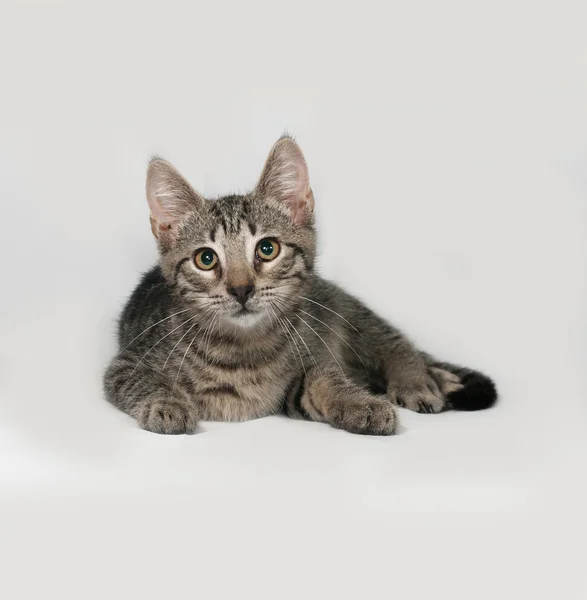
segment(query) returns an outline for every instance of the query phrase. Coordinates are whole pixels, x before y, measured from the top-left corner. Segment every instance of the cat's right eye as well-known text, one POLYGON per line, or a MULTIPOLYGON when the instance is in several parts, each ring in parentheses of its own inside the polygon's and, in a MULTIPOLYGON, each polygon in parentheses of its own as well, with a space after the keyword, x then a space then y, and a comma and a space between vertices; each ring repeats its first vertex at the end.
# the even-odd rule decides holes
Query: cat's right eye
POLYGON ((208 248, 202 248, 197 251, 194 258, 195 265, 201 270, 205 270, 206 271, 215 268, 218 262, 218 258, 216 253, 212 249, 208 248))

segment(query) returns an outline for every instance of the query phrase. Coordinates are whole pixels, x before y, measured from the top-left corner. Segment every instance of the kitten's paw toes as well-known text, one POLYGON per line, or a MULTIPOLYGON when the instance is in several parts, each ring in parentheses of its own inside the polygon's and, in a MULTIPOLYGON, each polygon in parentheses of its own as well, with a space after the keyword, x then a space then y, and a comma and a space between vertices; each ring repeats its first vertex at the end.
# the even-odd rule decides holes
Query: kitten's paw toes
POLYGON ((388 395, 393 403, 399 406, 416 412, 425 413, 438 413, 446 408, 446 399, 436 385, 423 384, 409 388, 400 388, 387 391, 388 395))
POLYGON ((332 404, 328 411, 328 420, 334 427, 358 434, 375 435, 391 435, 396 433, 399 422, 395 409, 389 402, 376 399, 370 399, 366 401, 362 399, 347 398, 332 404))
POLYGON ((142 409, 138 419, 139 425, 144 429, 155 433, 164 434, 190 434, 195 432, 197 421, 197 415, 195 409, 186 403, 180 401, 161 399, 155 399, 145 404, 142 409))
POLYGON ((444 369, 435 367, 430 368, 431 374, 443 395, 446 396, 451 393, 461 390, 464 387, 459 376, 444 369))

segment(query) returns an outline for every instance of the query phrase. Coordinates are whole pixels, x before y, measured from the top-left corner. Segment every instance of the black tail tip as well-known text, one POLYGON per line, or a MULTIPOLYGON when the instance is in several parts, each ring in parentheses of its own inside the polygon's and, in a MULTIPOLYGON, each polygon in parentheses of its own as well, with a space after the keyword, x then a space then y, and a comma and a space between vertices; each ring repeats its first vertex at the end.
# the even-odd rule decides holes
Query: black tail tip
POLYGON ((489 408, 495 404, 498 397, 496 387, 494 383, 489 377, 477 372, 471 372, 463 376, 461 380, 464 387, 457 391, 448 394, 448 401, 454 410, 469 411, 475 411, 489 408))

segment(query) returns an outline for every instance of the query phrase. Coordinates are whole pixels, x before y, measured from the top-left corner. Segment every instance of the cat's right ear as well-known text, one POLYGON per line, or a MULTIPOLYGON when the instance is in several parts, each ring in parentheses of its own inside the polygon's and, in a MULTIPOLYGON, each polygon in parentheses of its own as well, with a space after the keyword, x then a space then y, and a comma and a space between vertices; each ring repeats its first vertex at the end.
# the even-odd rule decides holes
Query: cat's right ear
POLYGON ((190 213, 198 211, 202 203, 203 199, 171 164, 159 158, 155 158, 150 161, 147 173, 146 193, 151 215, 150 219, 153 233, 158 240, 168 244, 174 241, 177 229, 182 220, 190 213))

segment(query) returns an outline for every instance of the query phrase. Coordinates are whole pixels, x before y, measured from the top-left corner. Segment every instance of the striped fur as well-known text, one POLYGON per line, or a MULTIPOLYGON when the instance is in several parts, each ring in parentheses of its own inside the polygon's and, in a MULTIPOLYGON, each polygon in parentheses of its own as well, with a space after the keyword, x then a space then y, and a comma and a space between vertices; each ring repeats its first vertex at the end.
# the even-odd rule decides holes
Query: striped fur
POLYGON ((398 419, 395 405, 430 414, 448 409, 473 410, 490 407, 498 398, 492 381, 481 373, 440 362, 419 350, 400 332, 354 298, 315 273, 316 238, 312 211, 314 203, 305 161, 295 141, 287 137, 279 140, 272 150, 256 190, 246 195, 234 195, 212 200, 202 198, 169 164, 156 158, 149 168, 147 188, 152 227, 160 250, 160 263, 145 275, 127 303, 119 322, 119 350, 106 371, 103 383, 108 400, 136 419, 141 427, 159 433, 192 433, 200 420, 241 421, 283 412, 294 418, 319 421, 354 433, 388 435, 397 431, 398 419), (202 248, 212 248, 219 258, 214 270, 200 271, 194 261, 195 252, 202 248), (257 242, 268 237, 280 245, 279 255, 268 263, 255 255, 257 242), (243 307, 230 291, 246 284, 255 290, 243 307))

